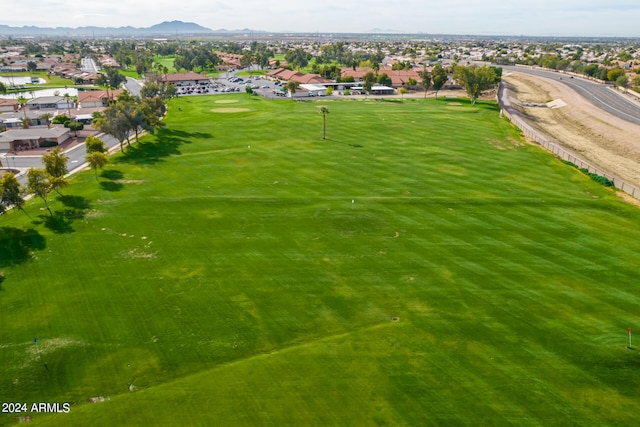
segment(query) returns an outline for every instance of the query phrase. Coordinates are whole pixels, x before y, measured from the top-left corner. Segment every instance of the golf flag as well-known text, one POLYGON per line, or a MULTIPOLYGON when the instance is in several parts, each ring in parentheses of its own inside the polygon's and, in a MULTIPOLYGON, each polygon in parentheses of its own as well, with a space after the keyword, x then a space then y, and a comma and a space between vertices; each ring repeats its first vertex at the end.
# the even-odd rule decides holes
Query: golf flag
POLYGON ((627 332, 628 332, 629 335, 631 332, 630 328, 629 327, 627 332))
POLYGON ((34 337, 34 343, 37 343, 37 338, 34 337))

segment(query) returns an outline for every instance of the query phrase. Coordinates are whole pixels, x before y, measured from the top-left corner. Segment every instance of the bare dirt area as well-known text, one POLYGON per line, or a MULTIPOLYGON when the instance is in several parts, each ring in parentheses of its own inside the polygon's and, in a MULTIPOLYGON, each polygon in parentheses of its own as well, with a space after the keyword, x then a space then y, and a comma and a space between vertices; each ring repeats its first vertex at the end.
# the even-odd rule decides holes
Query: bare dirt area
POLYGON ((515 72, 503 76, 503 80, 508 83, 514 97, 519 101, 526 104, 518 107, 530 124, 587 161, 640 188, 640 126, 618 118, 598 108, 561 82, 515 72))

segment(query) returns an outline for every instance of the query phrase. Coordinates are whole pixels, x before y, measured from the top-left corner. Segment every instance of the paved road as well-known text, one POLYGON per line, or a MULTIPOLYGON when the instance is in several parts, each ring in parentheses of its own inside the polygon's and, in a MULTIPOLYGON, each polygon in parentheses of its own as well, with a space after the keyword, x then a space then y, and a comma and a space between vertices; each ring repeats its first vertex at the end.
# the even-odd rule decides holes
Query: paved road
MULTIPOLYGON (((43 168, 41 156, 24 156, 26 155, 15 156, 7 155, 0 158, 4 167, 16 168, 20 170, 20 173, 17 177, 22 184, 26 184, 26 171, 30 168, 43 168)), ((86 151, 83 143, 65 152, 69 159, 67 166, 70 173, 74 173, 85 164, 85 159, 86 151)), ((119 142, 114 137, 105 134, 101 134, 97 136, 104 141, 108 149, 119 147, 119 142)))
POLYGON ((523 67, 516 67, 506 66, 502 68, 506 71, 520 72, 554 80, 560 81, 577 92, 597 107, 602 109, 620 118, 636 124, 640 125, 640 104, 631 101, 616 91, 610 86, 580 78, 572 78, 568 75, 560 73, 523 67))
POLYGON ((139 96, 143 84, 139 81, 129 77, 126 77, 126 80, 124 84, 125 88, 134 96, 139 96))
POLYGON ((82 71, 86 71, 85 72, 97 74, 98 73, 98 69, 93 59, 89 58, 82 58, 81 63, 82 71))

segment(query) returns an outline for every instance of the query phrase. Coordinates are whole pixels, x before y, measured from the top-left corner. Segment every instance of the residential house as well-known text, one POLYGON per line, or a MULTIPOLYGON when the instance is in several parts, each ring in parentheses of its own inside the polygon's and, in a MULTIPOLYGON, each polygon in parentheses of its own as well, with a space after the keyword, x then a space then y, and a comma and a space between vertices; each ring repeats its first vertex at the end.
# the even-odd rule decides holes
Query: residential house
POLYGON ((0 98, 0 112, 17 112, 19 108, 19 104, 17 100, 13 99, 6 99, 0 98))
POLYGON ((116 99, 124 90, 122 89, 117 89, 115 90, 106 91, 104 90, 94 90, 78 92, 78 103, 81 108, 91 108, 108 107, 108 101, 116 99))
POLYGON ((58 145, 64 142, 70 138, 70 130, 63 127, 53 127, 49 128, 44 127, 40 128, 18 129, 8 130, 0 134, 0 150, 12 152, 31 149, 38 148, 45 142, 54 145, 58 145))
POLYGON ((66 109, 75 108, 75 104, 73 99, 66 99, 62 96, 48 96, 44 97, 40 97, 29 100, 26 104, 30 110, 51 110, 66 109))

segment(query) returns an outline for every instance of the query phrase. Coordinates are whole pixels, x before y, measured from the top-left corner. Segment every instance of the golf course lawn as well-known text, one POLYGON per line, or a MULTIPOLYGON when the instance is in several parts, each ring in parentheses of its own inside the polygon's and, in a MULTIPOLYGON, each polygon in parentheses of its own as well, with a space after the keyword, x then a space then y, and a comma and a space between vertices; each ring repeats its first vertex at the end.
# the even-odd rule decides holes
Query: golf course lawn
POLYGON ((27 415, 32 426, 191 425, 211 426, 534 425, 635 425, 640 394, 640 341, 629 348, 627 328, 639 332, 640 210, 538 147, 526 144, 493 103, 446 99, 370 100, 299 102, 236 95, 171 99, 165 127, 112 158, 97 180, 92 170, 73 176, 70 186, 51 196, 52 216, 36 198, 29 202, 25 212, 12 211, 0 217, 0 270, 5 273, 0 292, 0 402, 27 403, 27 413, 0 413, 0 425, 14 425, 27 415), (37 413, 30 411, 33 402, 70 403, 69 413, 37 413), (328 107, 327 140, 323 140, 322 106, 328 107))

